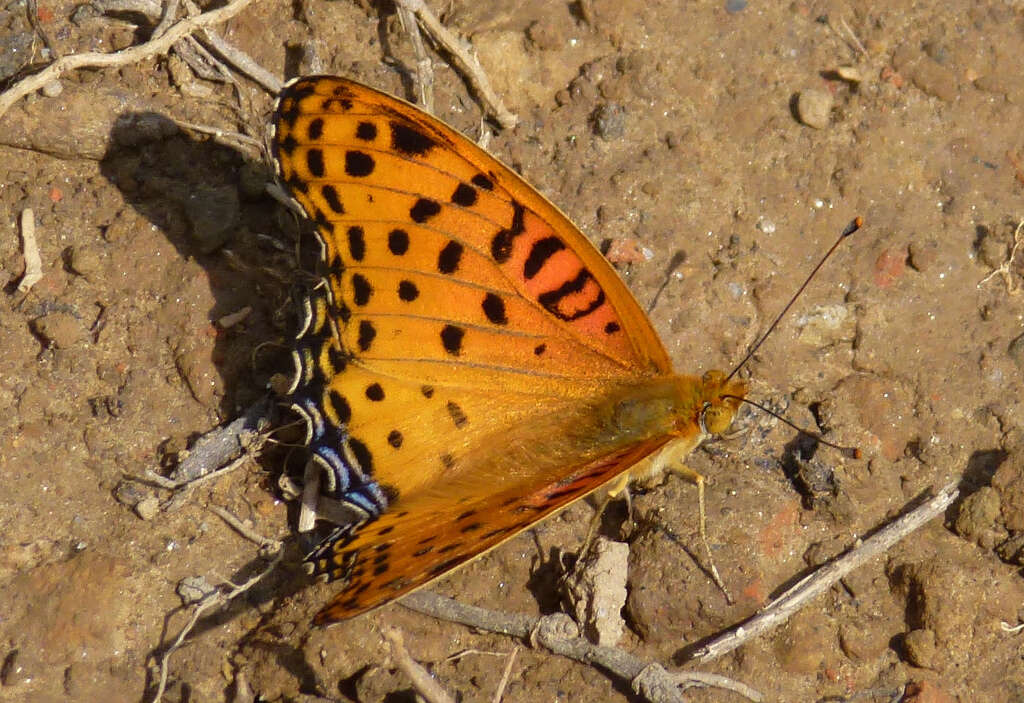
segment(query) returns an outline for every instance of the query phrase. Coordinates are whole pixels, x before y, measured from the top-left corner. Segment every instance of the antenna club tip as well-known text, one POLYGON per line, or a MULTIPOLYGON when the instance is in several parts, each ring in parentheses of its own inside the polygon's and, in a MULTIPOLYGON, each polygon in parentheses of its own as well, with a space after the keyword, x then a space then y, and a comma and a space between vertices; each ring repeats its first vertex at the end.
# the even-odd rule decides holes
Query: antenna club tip
POLYGON ((863 453, 859 448, 853 447, 842 447, 841 451, 844 457, 858 460, 863 458, 863 453))
POLYGON ((842 238, 848 237, 860 229, 863 225, 863 217, 857 216, 849 223, 842 233, 842 238))

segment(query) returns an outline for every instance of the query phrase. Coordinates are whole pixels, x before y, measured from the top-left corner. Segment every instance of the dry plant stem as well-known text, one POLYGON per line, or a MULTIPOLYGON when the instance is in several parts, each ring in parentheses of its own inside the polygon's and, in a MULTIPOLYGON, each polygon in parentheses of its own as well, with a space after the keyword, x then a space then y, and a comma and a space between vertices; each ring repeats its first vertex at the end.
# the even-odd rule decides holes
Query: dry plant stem
POLYGON ((426 669, 414 661, 405 647, 401 634, 397 629, 391 628, 383 629, 383 634, 390 646, 392 659, 395 663, 411 681, 416 692, 430 703, 455 703, 453 698, 448 694, 426 669))
POLYGON ((903 538, 919 528, 941 513, 956 499, 958 492, 954 485, 950 484, 940 491, 936 496, 888 525, 842 556, 828 563, 789 589, 756 615, 727 633, 716 638, 693 653, 689 660, 704 663, 715 659, 733 650, 748 640, 776 627, 814 598, 828 589, 854 569, 887 550, 903 538))
POLYGON ((41 71, 16 83, 0 96, 0 118, 17 101, 57 79, 67 71, 88 67, 97 68, 129 65, 142 59, 165 53, 173 44, 196 31, 228 20, 244 10, 254 0, 234 0, 227 5, 195 17, 185 19, 171 26, 162 36, 121 51, 110 53, 99 53, 89 52, 65 56, 51 64, 41 71))
POLYGON ((715 685, 739 692, 757 702, 761 695, 741 683, 730 681, 728 686, 706 683, 707 675, 699 673, 691 677, 689 672, 670 673, 659 665, 650 663, 616 648, 595 645, 578 635, 578 630, 570 618, 562 613, 538 619, 518 614, 498 612, 464 604, 429 592, 420 591, 404 597, 400 602, 403 606, 433 617, 463 624, 474 628, 524 639, 558 654, 589 665, 597 666, 632 684, 651 703, 679 703, 683 701, 680 689, 693 685, 715 685))
POLYGON ((421 106, 428 112, 434 115, 433 83, 434 79, 432 62, 427 54, 418 25, 413 11, 402 2, 398 2, 396 6, 399 18, 412 43, 417 62, 417 79, 420 95, 421 106))
POLYGON ((182 645, 185 639, 195 626, 202 615, 213 608, 227 603, 252 588, 275 569, 282 559, 283 552, 279 551, 268 566, 261 572, 240 585, 231 584, 231 589, 226 593, 218 590, 206 596, 197 604, 190 617, 173 642, 164 653, 160 662, 160 673, 158 687, 150 703, 159 703, 165 691, 168 677, 170 655, 182 645))
POLYGON ((1016 294, 1019 290, 1018 286, 1014 280, 1012 270, 1015 258, 1022 243, 1024 243, 1024 219, 1017 226, 1014 233, 1014 243, 1008 258, 997 268, 984 277, 976 286, 980 288, 985 283, 997 275, 1002 277, 1007 288, 1008 294, 1016 294))
POLYGON ((169 0, 164 6, 158 22, 151 35, 151 38, 157 38, 163 35, 174 22, 176 21, 179 7, 179 0, 169 0))
POLYGON ((40 19, 38 13, 38 9, 36 0, 26 0, 26 10, 28 19, 34 30, 42 40, 46 47, 55 58, 60 58, 62 53, 55 43, 43 24, 40 19))
POLYGON ((175 469, 170 478, 178 486, 189 483, 209 473, 249 451, 262 429, 271 424, 272 406, 270 400, 264 399, 253 404, 239 417, 227 425, 213 429, 197 440, 188 454, 175 469))
POLYGON ((210 505, 208 509, 222 519, 231 527, 242 536, 261 547, 275 552, 279 550, 282 546, 280 541, 266 537, 260 534, 253 529, 244 524, 241 520, 225 509, 215 505, 210 505))
POLYGON ((25 272, 17 288, 20 293, 27 293, 42 277, 42 268, 41 259, 35 235, 35 226, 34 211, 30 208, 24 208, 21 213, 20 222, 23 250, 23 257, 25 265, 25 272))
POLYGON ((501 127, 509 129, 517 125, 517 117, 505 108, 500 98, 491 87, 485 72, 476 57, 463 41, 442 25, 422 0, 396 0, 396 3, 415 15, 427 33, 450 54, 453 64, 467 79, 487 110, 501 127))
MULTIPOLYGON (((281 89, 283 84, 279 79, 261 66, 247 54, 225 40, 213 30, 204 28, 199 34, 211 45, 213 49, 239 71, 258 83, 272 94, 277 94, 281 89)), ((200 8, 191 0, 184 0, 190 15, 198 14, 200 8)))
POLYGON ((492 699, 493 703, 501 703, 504 693, 510 679, 512 669, 519 650, 518 645, 512 649, 509 655, 503 673, 502 677, 492 699))

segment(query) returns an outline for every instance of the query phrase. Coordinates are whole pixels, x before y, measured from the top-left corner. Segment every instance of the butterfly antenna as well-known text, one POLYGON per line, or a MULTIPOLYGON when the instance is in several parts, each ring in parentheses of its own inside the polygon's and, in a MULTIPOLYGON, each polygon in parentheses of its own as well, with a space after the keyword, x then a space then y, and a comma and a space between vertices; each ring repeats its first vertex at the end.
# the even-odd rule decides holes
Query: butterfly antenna
POLYGON ((847 447, 835 444, 825 439, 818 433, 800 427, 780 414, 775 412, 767 407, 744 397, 728 394, 721 397, 734 399, 753 406, 789 426, 801 434, 836 450, 840 452, 844 457, 852 459, 861 459, 862 453, 860 449, 855 447, 847 447))
MULTIPOLYGON (((758 340, 738 365, 731 371, 726 380, 731 380, 752 357, 760 347, 772 333, 781 320, 804 291, 820 269, 845 239, 860 229, 863 223, 863 218, 859 216, 851 221, 842 232, 836 241, 825 254, 811 272, 805 281, 791 298, 763 335, 758 340)), ((821 440, 826 444, 830 443, 821 440)), ((778 416, 765 410, 771 414, 778 416)))

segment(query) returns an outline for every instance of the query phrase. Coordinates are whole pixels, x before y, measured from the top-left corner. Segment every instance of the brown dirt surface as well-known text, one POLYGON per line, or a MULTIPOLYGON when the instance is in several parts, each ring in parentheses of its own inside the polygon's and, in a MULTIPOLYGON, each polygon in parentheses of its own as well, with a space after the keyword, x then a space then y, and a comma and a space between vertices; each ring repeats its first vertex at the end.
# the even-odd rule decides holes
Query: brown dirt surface
MULTIPOLYGON (((1011 257, 1015 231, 1024 217, 1024 15, 1009 2, 774 3, 589 0, 577 3, 432 1, 446 23, 467 36, 520 125, 493 138, 488 149, 521 172, 599 244, 614 245, 620 273, 649 314, 680 372, 732 367, 799 285, 821 253, 855 214, 866 227, 839 250, 749 366, 753 398, 866 453, 858 462, 821 450, 808 465, 794 461, 795 432, 753 412, 740 419, 747 431, 693 455, 690 465, 708 477, 709 534, 715 560, 737 602, 730 606, 701 569, 694 488, 676 476, 635 498, 623 649, 672 668, 689 647, 752 614, 781 589, 892 517, 927 489, 958 480, 965 497, 943 516, 845 580, 777 630, 705 668, 757 687, 771 701, 814 701, 870 692, 882 701, 907 686, 905 700, 1020 701, 1024 695, 1021 633, 1003 630, 1024 620, 1024 465, 1022 256, 1011 257), (800 120, 801 92, 813 97, 815 129, 800 120)), ((241 77, 237 87, 192 77, 177 58, 157 57, 120 68, 66 74, 57 96, 31 95, 0 120, 0 416, 0 701, 144 701, 153 694, 155 656, 186 620, 176 586, 187 577, 242 581, 266 562, 206 506, 220 505, 270 537, 291 535, 295 516, 276 488, 282 466, 302 466, 302 452, 282 446, 165 508, 169 492, 127 478, 170 467, 193 440, 267 395, 275 374, 290 374, 289 343, 297 319, 292 294, 308 282, 296 266, 294 218, 261 191, 271 172, 260 153, 179 125, 194 124, 263 138, 273 96, 241 77), (16 291, 24 266, 17 217, 33 208, 44 276, 27 294, 16 291), (219 321, 247 307, 245 319, 226 327, 219 321)), ((409 682, 389 664, 380 633, 384 625, 401 628, 412 655, 465 700, 491 700, 512 647, 521 645, 503 701, 631 701, 628 683, 511 640, 428 619, 395 605, 327 629, 311 629, 310 619, 337 587, 301 588, 295 547, 280 572, 202 626, 171 659, 167 702, 245 700, 242 679, 263 701, 413 701, 409 682)), ((387 3, 258 0, 218 31, 277 76, 336 72, 409 99, 413 51, 387 3)), ((482 606, 538 615, 555 609, 553 557, 578 548, 594 510, 584 500, 435 585, 437 591, 482 606)), ((140 40, 137 16, 100 17, 67 0, 39 0, 39 18, 62 53, 122 48, 140 40)), ((25 18, 25 2, 0 8, 0 70, 5 76, 46 57, 25 18)), ((482 111, 452 68, 435 56, 437 114, 476 139, 482 111)), ((735 694, 712 689, 687 693, 692 701, 739 701, 735 694)))

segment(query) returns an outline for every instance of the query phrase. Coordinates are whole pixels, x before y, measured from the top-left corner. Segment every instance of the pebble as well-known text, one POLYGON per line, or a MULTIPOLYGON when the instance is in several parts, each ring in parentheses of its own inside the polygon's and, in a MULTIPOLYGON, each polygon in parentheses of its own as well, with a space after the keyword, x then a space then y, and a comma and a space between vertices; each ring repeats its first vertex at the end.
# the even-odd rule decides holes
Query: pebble
POLYGON ((934 631, 926 629, 916 629, 907 633, 903 639, 909 661, 916 666, 923 668, 934 669, 937 650, 934 631))
POLYGON ((599 137, 606 140, 620 139, 625 133, 625 110, 620 104, 609 102, 598 106, 591 115, 591 121, 594 133, 599 137))
POLYGON ((832 95, 825 91, 814 89, 808 89, 800 93, 797 100, 797 111, 800 121, 806 125, 818 129, 822 129, 828 126, 830 121, 830 115, 834 102, 832 95))
POLYGON ((626 601, 629 548, 627 544, 600 538, 593 543, 582 561, 565 580, 565 596, 572 608, 577 622, 581 625, 588 639, 601 646, 615 646, 622 637, 625 625, 620 613, 626 601))
POLYGON ((1000 515, 1000 497, 998 492, 990 486, 984 486, 965 498, 961 502, 957 516, 954 523, 954 530, 963 538, 974 541, 991 533, 1000 515))
POLYGON ((217 590, 216 586, 211 585, 203 576, 193 576, 182 579, 175 590, 186 606, 197 602, 217 590))
POLYGON ((190 235, 204 254, 211 253, 222 246, 231 238, 240 216, 240 202, 237 188, 230 186, 202 187, 194 189, 182 203, 190 224, 190 235))
POLYGON ((63 312, 55 312, 35 319, 30 323, 33 331, 55 347, 63 349, 69 348, 83 341, 86 335, 86 330, 74 316, 63 312))
POLYGON ((1008 355, 1011 359, 1018 367, 1019 369, 1024 370, 1024 334, 1013 339, 1008 348, 1008 355))
POLYGON ((159 499, 154 496, 150 496, 143 499, 136 503, 134 507, 136 514, 143 520, 147 521, 152 519, 159 513, 160 509, 159 499))
POLYGON ((102 261, 98 251, 95 247, 72 246, 69 252, 69 266, 73 271, 89 280, 94 279, 102 270, 102 261))
POLYGON ((44 85, 41 90, 42 94, 46 97, 52 98, 60 96, 63 92, 63 83, 59 80, 51 80, 44 85))

